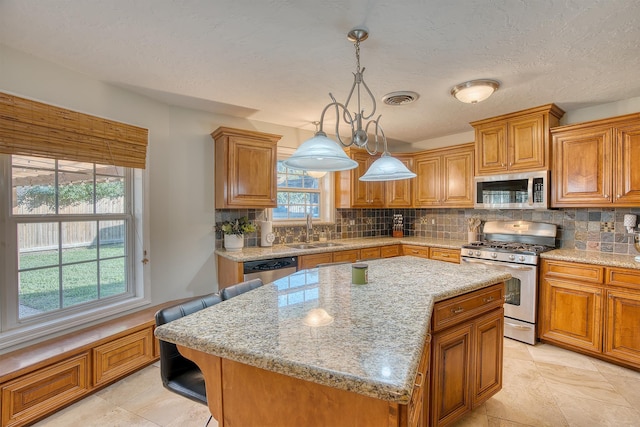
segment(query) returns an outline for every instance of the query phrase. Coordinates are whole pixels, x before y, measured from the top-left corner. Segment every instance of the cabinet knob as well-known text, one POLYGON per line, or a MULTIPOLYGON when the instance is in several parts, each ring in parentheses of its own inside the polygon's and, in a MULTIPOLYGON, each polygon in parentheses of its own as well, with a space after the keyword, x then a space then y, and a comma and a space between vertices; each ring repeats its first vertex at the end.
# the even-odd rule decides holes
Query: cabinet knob
POLYGON ((605 193, 604 198, 608 198, 607 199, 610 197, 608 196, 610 195, 606 194, 605 193))
POLYGON ((449 254, 445 253, 441 254, 442 257, 449 257, 449 254))
POLYGON ((414 385, 414 386, 418 388, 422 386, 424 382, 424 377, 422 373, 423 372, 418 372, 416 376, 416 381, 414 385))
POLYGON ((492 296, 484 298, 483 297, 483 302, 486 303, 494 301, 494 297, 492 296))
POLYGON ((464 308, 460 307, 456 308, 452 308, 451 311, 454 314, 458 314, 464 311, 464 308))
POLYGON ((618 199, 622 197, 621 196, 620 194, 616 194, 618 195, 616 196, 618 199))

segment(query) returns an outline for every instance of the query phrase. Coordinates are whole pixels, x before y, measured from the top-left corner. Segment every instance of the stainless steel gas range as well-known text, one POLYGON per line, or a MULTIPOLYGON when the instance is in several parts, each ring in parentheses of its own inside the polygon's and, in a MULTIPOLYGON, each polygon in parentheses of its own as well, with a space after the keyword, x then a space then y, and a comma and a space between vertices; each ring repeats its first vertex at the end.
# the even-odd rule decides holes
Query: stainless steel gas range
POLYGON ((477 264, 485 267, 511 273, 512 278, 506 282, 504 312, 505 310, 504 336, 534 345, 536 340, 537 294, 539 253, 554 249, 557 232, 557 227, 553 224, 524 221, 489 221, 484 224, 483 231, 484 238, 480 241, 463 245, 461 262, 465 264, 477 264))

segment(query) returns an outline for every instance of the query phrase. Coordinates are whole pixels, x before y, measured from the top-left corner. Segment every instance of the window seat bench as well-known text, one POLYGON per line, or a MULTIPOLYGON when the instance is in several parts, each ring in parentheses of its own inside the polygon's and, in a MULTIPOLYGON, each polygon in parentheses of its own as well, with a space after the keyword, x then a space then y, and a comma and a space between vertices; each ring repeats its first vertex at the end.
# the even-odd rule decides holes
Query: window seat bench
POLYGON ((29 346, 0 356, 0 427, 13 427, 27 425, 47 416, 68 405, 158 360, 159 354, 158 340, 154 336, 155 320, 154 315, 159 309, 181 303, 185 300, 176 300, 144 309, 136 312, 29 346))

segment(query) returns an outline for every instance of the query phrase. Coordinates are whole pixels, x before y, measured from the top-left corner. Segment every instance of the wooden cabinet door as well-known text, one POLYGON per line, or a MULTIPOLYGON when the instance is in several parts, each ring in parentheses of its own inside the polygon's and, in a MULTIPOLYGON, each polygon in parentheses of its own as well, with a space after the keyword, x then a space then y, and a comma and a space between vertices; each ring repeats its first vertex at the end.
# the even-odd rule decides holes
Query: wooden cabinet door
POLYGON ((462 414, 471 409, 470 382, 471 377, 472 343, 472 324, 468 323, 460 326, 451 328, 433 337, 432 348, 431 390, 438 391, 431 396, 431 406, 430 410, 431 426, 445 425, 456 419, 462 414))
POLYGON ((474 151, 472 147, 468 149, 462 150, 457 150, 449 154, 442 155, 442 184, 440 205, 447 207, 473 207, 473 179, 474 175, 473 168, 473 159, 474 151))
MULTIPOLYGON (((406 179, 394 181, 389 181, 385 183, 386 188, 385 201, 387 207, 413 207, 413 199, 412 195, 413 181, 419 178, 416 178, 410 179, 406 179)), ((402 162, 409 170, 413 171, 413 156, 394 155, 394 157, 402 162)))
POLYGON ((640 206, 640 124, 637 124, 616 129, 614 172, 614 204, 621 206, 630 206, 628 207, 640 206))
POLYGON ((552 198, 551 203, 552 207, 591 206, 606 206, 611 204, 612 200, 612 132, 611 128, 601 128, 583 129, 554 133, 553 142, 552 198))
POLYGON ((502 388, 503 329, 503 319, 504 311, 502 307, 477 320, 474 325, 475 345, 474 382, 473 386, 472 407, 477 407, 502 388))
POLYGON ((351 206, 363 208, 380 207, 384 207, 385 187, 385 182, 374 182, 360 181, 358 178, 364 175, 370 166, 379 156, 371 156, 365 151, 353 152, 351 157, 358 162, 358 167, 350 171, 351 173, 351 206))
POLYGON ((568 344, 586 350, 597 352, 602 351, 602 313, 603 287, 568 281, 557 280, 544 276, 541 287, 540 337, 546 339, 568 344))
POLYGON ((607 302, 605 322, 606 327, 605 331, 604 350, 604 354, 630 363, 637 367, 640 367, 640 334, 638 330, 640 323, 640 291, 609 289, 607 291, 607 302))
POLYGON ((440 193, 441 185, 441 159, 439 155, 436 156, 426 155, 416 157, 415 162, 415 171, 417 175, 414 187, 414 203, 416 207, 428 207, 438 205, 441 197, 440 193))
POLYGON ((498 122, 480 126, 476 128, 476 174, 481 175, 494 174, 507 171, 508 167, 506 134, 507 136, 507 126, 506 122, 498 122))
POLYGON ((508 169, 513 172, 518 171, 531 171, 547 169, 547 164, 548 154, 545 145, 546 140, 544 133, 544 117, 540 114, 509 120, 508 125, 507 155, 508 161, 508 169))
POLYGON ((265 208, 277 206, 277 184, 276 177, 277 155, 277 143, 281 136, 245 130, 220 127, 211 134, 215 142, 215 208, 265 208))

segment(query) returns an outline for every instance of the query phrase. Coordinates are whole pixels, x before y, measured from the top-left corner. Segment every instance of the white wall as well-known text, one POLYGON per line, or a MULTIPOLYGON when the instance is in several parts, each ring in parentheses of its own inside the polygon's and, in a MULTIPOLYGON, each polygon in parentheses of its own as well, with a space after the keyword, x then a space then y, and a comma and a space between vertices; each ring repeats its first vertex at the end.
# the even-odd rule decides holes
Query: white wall
POLYGON ((194 295, 199 295, 217 290, 214 235, 213 142, 209 134, 220 126, 236 127, 283 135, 280 145, 294 147, 311 136, 311 132, 269 124, 170 106, 58 66, 54 64, 0 45, 0 90, 5 92, 70 109, 143 127, 149 129, 149 140, 146 175, 149 221, 148 273, 151 286, 151 296, 153 304, 194 295))

